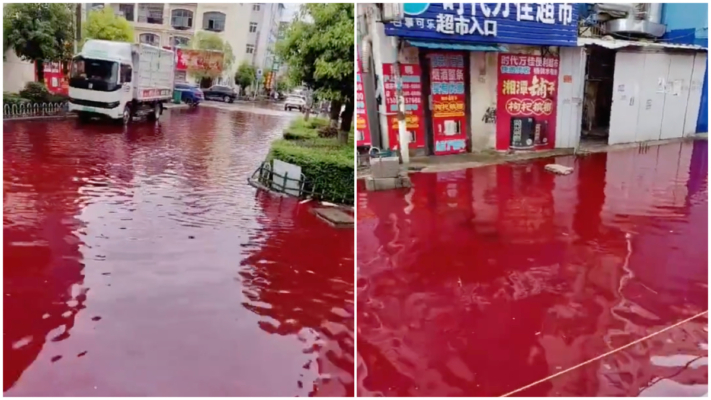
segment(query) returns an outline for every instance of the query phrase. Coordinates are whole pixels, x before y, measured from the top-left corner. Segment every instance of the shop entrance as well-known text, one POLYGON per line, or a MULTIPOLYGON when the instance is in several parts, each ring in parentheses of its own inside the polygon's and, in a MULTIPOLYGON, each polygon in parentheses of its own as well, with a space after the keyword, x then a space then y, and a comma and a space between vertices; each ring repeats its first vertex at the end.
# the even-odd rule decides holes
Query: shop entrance
POLYGON ((581 134, 581 145, 608 145, 613 93, 614 87, 615 61, 616 50, 609 49, 597 46, 588 46, 585 71, 585 77, 581 134))

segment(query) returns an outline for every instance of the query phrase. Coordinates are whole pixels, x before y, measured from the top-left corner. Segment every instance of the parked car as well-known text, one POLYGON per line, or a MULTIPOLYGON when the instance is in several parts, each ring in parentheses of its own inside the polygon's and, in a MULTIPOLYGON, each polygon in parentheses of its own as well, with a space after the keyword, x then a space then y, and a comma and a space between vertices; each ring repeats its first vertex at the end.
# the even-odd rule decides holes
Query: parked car
POLYGON ((192 106, 196 106, 203 101, 204 97, 203 93, 201 89, 194 85, 182 83, 176 83, 173 90, 181 92, 181 102, 185 103, 192 106))
POLYGON ((237 95, 235 91, 231 88, 232 87, 220 85, 216 85, 202 91, 206 100, 214 100, 223 101, 227 103, 233 103, 237 95))
POLYGON ((284 104, 284 111, 290 111, 293 109, 298 109, 301 113, 306 107, 306 100, 304 96, 294 95, 289 95, 286 100, 284 104))

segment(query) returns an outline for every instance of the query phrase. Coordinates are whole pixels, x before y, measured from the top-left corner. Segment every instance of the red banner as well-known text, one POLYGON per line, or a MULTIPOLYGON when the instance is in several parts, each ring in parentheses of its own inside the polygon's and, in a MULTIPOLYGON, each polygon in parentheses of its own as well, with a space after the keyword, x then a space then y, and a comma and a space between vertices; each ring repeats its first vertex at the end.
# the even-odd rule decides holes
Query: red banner
MULTIPOLYGON (((410 136, 409 141, 409 148, 424 148, 425 144, 422 99, 421 68, 416 64, 401 64, 400 69, 403 85, 403 93, 405 98, 406 120, 406 128, 410 136)), ((387 118, 388 124, 388 133, 390 148, 394 150, 399 150, 399 132, 397 114, 397 93, 394 75, 394 64, 383 64, 383 75, 386 111, 390 114, 387 118)))
POLYGON ((499 65, 497 89, 497 150, 505 150, 509 148, 524 148, 549 149, 554 147, 555 141, 557 89, 559 59, 555 57, 547 57, 528 55, 506 54, 499 54, 499 65))
POLYGON ((194 50, 190 49, 178 49, 176 51, 176 70, 182 71, 190 69, 211 70, 217 73, 222 73, 224 54, 218 51, 194 50))
POLYGON ((467 132, 465 112, 466 108, 464 68, 464 55, 455 53, 437 53, 428 55, 431 67, 430 73, 432 100, 432 113, 434 140, 434 155, 454 154, 466 152, 467 144, 467 132))
POLYGON ((357 97, 356 102, 356 146, 371 146, 371 136, 369 128, 366 108, 365 103, 365 98, 360 70, 360 61, 358 56, 356 65, 357 84, 356 93, 357 97))

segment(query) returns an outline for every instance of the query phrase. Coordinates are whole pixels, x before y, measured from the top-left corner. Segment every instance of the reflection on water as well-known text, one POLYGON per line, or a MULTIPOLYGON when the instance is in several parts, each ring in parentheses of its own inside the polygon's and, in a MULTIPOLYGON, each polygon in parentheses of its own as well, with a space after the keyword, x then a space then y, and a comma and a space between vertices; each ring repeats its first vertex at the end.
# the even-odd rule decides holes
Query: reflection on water
MULTIPOLYGON (((447 173, 413 175, 413 189, 387 192, 358 192, 358 390, 360 395, 420 396, 499 396, 643 337, 707 309, 708 219, 707 142, 699 141, 650 148, 643 152, 629 151, 596 154, 576 160, 570 157, 517 164, 508 164, 447 173), (576 167, 573 175, 559 176, 544 172, 543 165, 552 162, 576 167)), ((662 336, 606 358, 599 363, 529 389, 525 395, 599 396, 639 395, 656 385, 657 396, 663 388, 686 387, 707 383, 705 318, 699 318, 662 336), (674 354, 705 360, 691 369, 651 362, 650 358, 674 354)), ((688 392, 668 390, 665 395, 682 395, 688 392)))
POLYGON ((104 124, 79 125, 73 121, 4 123, 4 389, 6 395, 121 396, 203 396, 353 394, 353 232, 335 231, 319 221, 304 206, 258 193, 245 182, 268 151, 269 142, 278 136, 291 117, 284 113, 245 113, 202 109, 168 112, 159 124, 138 123, 126 129, 104 124))

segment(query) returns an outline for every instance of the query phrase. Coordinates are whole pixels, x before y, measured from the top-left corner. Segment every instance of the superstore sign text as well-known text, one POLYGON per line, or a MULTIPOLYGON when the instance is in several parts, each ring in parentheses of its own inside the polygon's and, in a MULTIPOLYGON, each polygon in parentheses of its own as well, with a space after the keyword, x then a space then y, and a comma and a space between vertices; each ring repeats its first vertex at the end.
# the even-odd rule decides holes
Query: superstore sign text
POLYGON ((550 25, 569 25, 573 23, 573 4, 563 3, 471 3, 443 3, 444 13, 438 13, 435 19, 406 16, 403 21, 393 22, 393 27, 421 28, 444 34, 466 36, 464 35, 498 36, 498 24, 497 17, 507 19, 515 15, 516 22, 535 22, 550 25), (455 13, 445 13, 450 10, 455 13))

